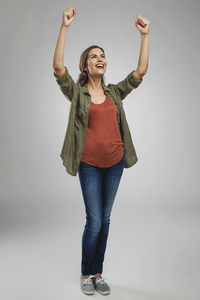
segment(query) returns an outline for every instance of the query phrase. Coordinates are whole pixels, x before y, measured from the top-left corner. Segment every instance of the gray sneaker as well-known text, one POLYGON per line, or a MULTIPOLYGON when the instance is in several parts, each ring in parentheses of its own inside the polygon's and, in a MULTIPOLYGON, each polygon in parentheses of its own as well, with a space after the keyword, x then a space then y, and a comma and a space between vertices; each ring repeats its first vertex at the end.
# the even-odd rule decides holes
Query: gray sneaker
POLYGON ((87 278, 82 278, 82 274, 80 277, 81 285, 81 291, 86 294, 94 294, 95 292, 95 288, 93 280, 93 277, 96 277, 93 275, 91 275, 87 278))
POLYGON ((110 293, 110 288, 109 286, 102 277, 98 277, 100 278, 93 279, 96 291, 100 293, 101 294, 106 295, 110 293))

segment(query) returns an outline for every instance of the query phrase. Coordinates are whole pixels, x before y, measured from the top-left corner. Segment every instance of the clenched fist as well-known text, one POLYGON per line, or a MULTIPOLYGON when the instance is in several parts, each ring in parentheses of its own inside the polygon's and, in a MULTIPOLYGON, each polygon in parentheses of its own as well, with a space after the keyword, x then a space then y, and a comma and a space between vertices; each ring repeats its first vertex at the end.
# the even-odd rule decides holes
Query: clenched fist
POLYGON ((71 5, 69 8, 63 11, 63 21, 62 25, 65 26, 69 26, 72 22, 76 14, 76 8, 73 8, 71 5))
POLYGON ((150 21, 147 19, 143 17, 139 14, 136 19, 135 24, 136 28, 143 34, 147 34, 149 33, 150 21))

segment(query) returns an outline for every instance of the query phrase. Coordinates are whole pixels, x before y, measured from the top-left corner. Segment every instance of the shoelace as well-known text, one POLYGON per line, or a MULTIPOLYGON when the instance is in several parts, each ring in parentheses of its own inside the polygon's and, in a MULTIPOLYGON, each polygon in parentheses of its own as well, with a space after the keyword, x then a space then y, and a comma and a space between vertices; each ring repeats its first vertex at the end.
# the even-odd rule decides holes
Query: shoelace
POLYGON ((93 276, 94 277, 96 276, 93 275, 91 275, 87 278, 82 279, 82 285, 84 285, 91 284, 93 276))
POLYGON ((96 283, 104 284, 105 282, 103 278, 101 277, 97 277, 96 279, 96 283))

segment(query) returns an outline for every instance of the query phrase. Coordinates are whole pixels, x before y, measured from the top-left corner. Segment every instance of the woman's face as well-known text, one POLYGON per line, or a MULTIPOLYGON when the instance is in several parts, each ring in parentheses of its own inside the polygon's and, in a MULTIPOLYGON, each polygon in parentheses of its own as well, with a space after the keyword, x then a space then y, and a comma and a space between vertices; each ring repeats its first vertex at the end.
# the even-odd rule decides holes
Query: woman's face
POLYGON ((87 62, 87 67, 83 69, 86 70, 90 76, 101 76, 105 73, 107 65, 107 61, 104 54, 102 50, 98 48, 94 48, 89 51, 87 62), (99 64, 99 68, 98 66, 99 64), (104 66, 101 66, 102 65, 104 66))

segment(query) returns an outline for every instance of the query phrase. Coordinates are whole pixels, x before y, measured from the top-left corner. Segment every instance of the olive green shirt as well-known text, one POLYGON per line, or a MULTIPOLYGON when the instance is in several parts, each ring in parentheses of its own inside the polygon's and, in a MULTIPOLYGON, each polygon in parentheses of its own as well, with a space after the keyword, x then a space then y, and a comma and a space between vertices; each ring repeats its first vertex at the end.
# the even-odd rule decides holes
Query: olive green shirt
MULTIPOLYGON (((63 164, 69 174, 75 176, 77 175, 86 137, 88 124, 89 111, 91 99, 88 88, 87 83, 82 86, 73 80, 69 73, 68 69, 65 66, 65 72, 62 76, 58 76, 53 72, 57 82, 63 94, 71 103, 67 127, 65 136, 60 156, 62 158, 63 164)), ((125 163, 124 167, 128 168, 134 165, 138 159, 135 150, 123 107, 123 100, 131 91, 139 86, 143 79, 138 79, 132 75, 135 70, 134 70, 129 73, 125 79, 115 84, 102 85, 104 92, 113 102, 116 106, 117 110, 117 120, 120 132, 124 147, 125 159, 125 163)))

